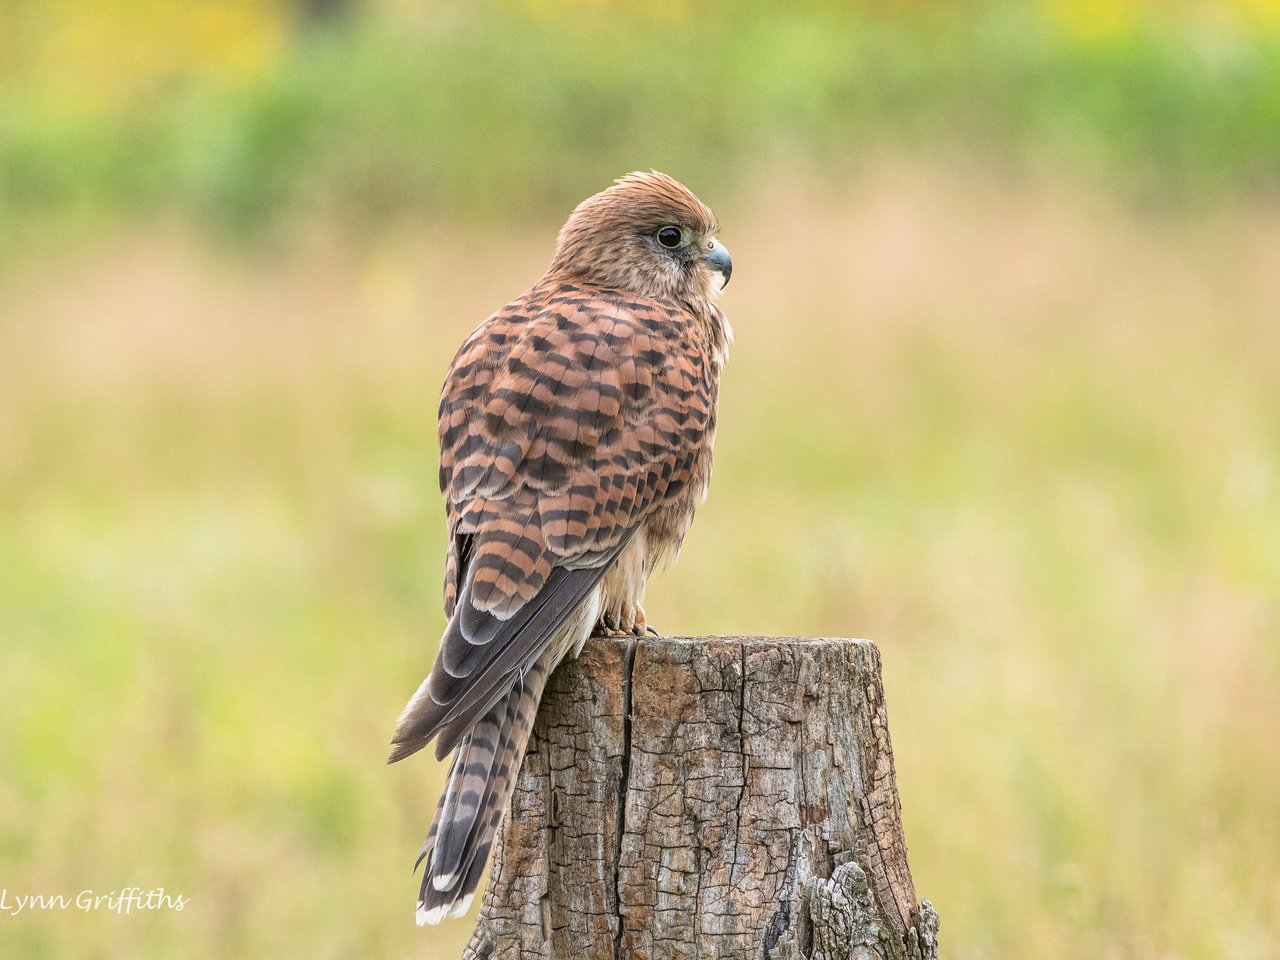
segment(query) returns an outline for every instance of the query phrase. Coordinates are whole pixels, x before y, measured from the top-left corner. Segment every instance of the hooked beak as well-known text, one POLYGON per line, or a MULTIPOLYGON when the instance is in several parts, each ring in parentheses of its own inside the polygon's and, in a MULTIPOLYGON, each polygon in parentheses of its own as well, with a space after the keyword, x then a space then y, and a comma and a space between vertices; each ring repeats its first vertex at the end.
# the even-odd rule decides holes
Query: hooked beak
POLYGON ((723 275, 723 282, 722 287, 728 284, 732 271, 732 260, 728 251, 718 240, 713 239, 709 248, 702 258, 710 267, 723 275))

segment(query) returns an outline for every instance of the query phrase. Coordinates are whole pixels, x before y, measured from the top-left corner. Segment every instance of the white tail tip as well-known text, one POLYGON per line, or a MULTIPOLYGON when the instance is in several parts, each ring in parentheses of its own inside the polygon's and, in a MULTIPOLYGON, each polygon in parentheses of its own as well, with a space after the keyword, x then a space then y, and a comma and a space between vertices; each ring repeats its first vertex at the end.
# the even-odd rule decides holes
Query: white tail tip
POLYGON ((445 916, 448 909, 447 906, 443 905, 427 910, 420 902, 416 914, 416 921, 419 926, 432 925, 438 925, 445 916))
POLYGON ((460 918, 466 914, 475 894, 468 894, 455 903, 448 911, 448 916, 452 918, 460 918))

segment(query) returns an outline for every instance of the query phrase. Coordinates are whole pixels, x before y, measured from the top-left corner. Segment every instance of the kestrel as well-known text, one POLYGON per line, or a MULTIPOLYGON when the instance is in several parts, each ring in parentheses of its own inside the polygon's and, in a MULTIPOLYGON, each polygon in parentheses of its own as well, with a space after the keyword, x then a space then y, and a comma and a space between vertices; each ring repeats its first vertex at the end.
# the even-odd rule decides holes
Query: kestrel
POLYGON ((432 670, 403 711, 393 738, 393 762, 435 741, 438 760, 454 752, 452 767, 419 859, 426 864, 416 913, 420 925, 465 913, 476 890, 526 747, 547 677, 563 659, 577 656, 593 631, 641 634, 647 626, 641 601, 650 572, 676 553, 709 484, 719 382, 732 334, 715 302, 733 267, 712 211, 684 186, 665 174, 635 172, 579 204, 559 233, 554 259, 543 279, 480 325, 462 345, 446 376, 439 409, 440 485, 447 502, 448 543, 443 604, 449 620, 432 670))

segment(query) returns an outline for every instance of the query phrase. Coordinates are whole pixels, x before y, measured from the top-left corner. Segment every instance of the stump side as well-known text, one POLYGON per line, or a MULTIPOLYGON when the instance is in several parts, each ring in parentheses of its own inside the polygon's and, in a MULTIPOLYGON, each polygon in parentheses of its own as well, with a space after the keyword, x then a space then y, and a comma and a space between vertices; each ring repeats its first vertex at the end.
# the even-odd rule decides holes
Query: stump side
POLYGON ((765 958, 769 960, 936 957, 936 915, 918 906, 906 857, 877 649, 865 640, 713 637, 591 641, 579 660, 560 669, 551 679, 494 860, 475 935, 463 956, 472 960, 528 958, 765 958))

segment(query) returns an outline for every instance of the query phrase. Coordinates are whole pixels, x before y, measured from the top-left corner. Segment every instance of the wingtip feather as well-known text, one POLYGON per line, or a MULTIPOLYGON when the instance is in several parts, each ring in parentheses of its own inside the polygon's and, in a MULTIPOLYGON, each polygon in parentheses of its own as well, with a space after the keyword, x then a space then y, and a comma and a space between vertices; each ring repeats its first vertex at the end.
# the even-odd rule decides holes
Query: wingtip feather
POLYGON ((443 892, 448 890, 455 884, 458 875, 456 871, 448 873, 436 875, 432 877, 432 885, 435 890, 443 892))

